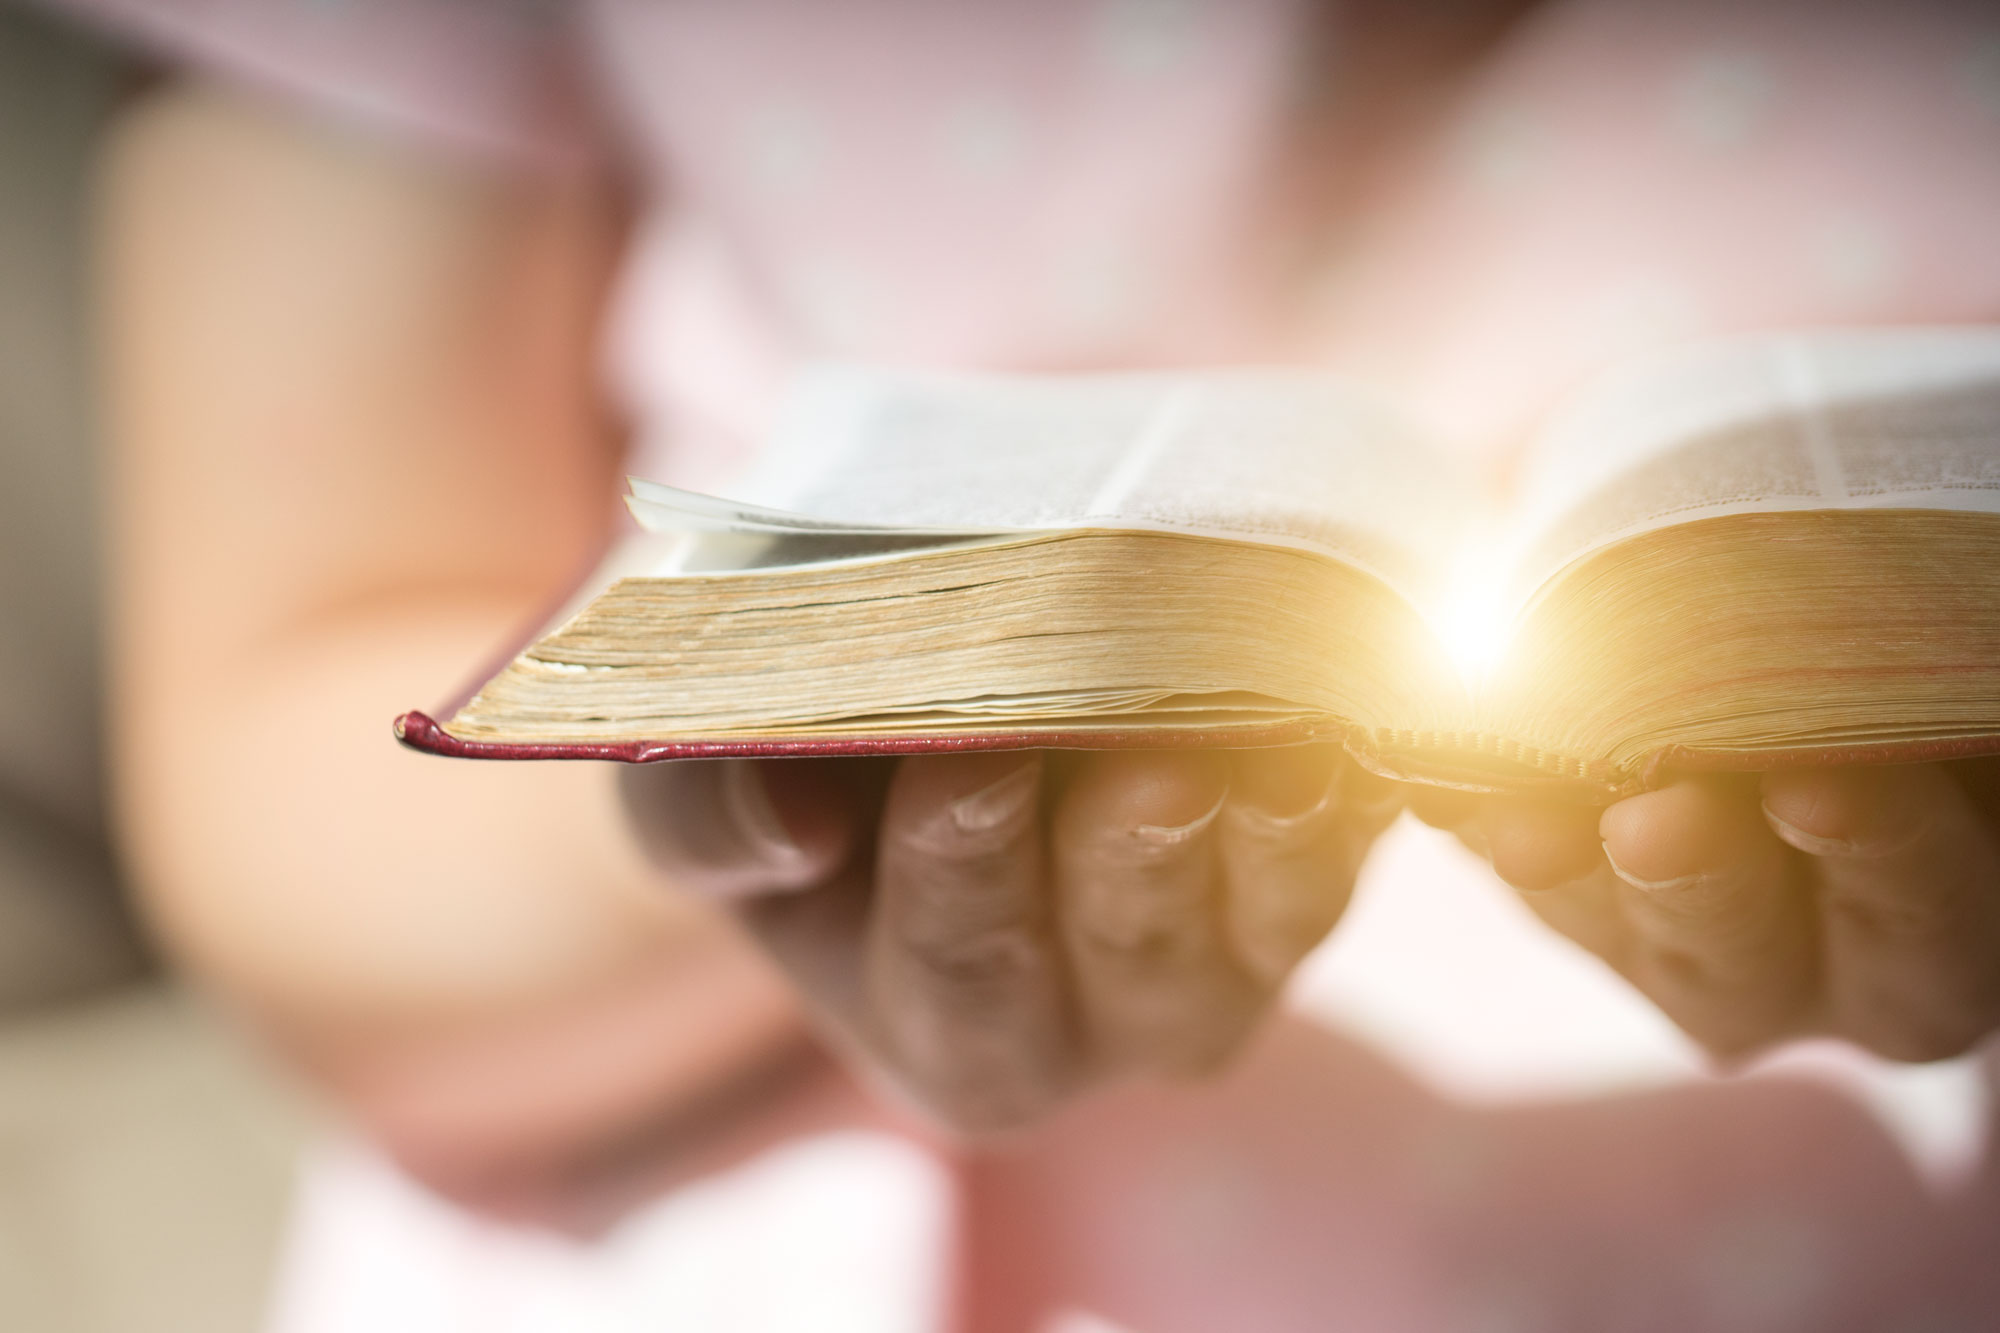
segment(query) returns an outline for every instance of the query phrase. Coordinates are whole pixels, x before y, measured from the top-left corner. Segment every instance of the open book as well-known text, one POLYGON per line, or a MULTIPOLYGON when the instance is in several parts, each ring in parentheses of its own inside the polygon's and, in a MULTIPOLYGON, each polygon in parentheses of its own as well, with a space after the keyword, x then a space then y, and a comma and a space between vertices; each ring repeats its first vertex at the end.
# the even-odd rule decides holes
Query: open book
POLYGON ((462 756, 645 758, 724 754, 869 753, 1019 746, 1244 745, 1339 739, 1365 764, 1396 776, 1491 787, 1565 785, 1606 795, 1640 788, 1671 767, 1761 767, 1817 760, 1912 759, 2000 751, 2000 329, 1859 332, 1699 344, 1616 373, 1575 398, 1528 448, 1510 504, 1496 505, 1389 410, 1336 380, 1280 371, 1011 378, 823 372, 804 381, 740 501, 698 496, 634 480, 629 505, 643 528, 530 644, 440 721, 416 712, 397 723, 406 743, 462 756))

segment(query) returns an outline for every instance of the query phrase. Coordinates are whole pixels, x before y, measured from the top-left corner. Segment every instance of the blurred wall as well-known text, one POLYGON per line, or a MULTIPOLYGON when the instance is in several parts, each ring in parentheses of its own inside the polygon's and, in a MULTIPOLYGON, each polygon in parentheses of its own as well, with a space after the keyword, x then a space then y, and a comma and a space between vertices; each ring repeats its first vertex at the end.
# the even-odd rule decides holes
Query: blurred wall
POLYGON ((93 143, 127 77, 113 55, 45 17, 0 1, 0 1333, 248 1333, 260 1325, 306 1123, 287 1091, 224 1024, 150 971, 123 912, 104 824, 99 739, 91 392, 87 346, 88 188, 93 143))
POLYGON ((96 699, 98 687, 90 402, 85 346, 88 173, 91 143, 119 91, 120 69, 104 52, 40 16, 0 4, 0 1013, 77 994, 135 974, 143 962, 121 911, 103 826, 96 699))

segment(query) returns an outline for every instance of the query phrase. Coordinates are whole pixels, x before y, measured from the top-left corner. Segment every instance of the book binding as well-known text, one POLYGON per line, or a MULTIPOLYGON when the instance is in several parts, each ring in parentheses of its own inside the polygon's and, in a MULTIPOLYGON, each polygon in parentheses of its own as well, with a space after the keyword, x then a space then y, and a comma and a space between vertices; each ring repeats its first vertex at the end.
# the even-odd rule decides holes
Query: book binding
POLYGON ((651 739, 615 742, 495 742, 456 738, 426 712, 412 710, 395 719, 394 736, 409 748, 446 757, 521 760, 600 760, 642 764, 676 759, 885 756, 1024 749, 1145 749, 1254 748, 1346 739, 1346 729, 1308 722, 1262 723, 1202 729, 1135 728, 1112 730, 1037 729, 957 735, 884 734, 843 737, 651 739))
POLYGON ((1531 771, 1501 773, 1483 765, 1455 762, 1450 757, 1383 753, 1362 729, 1320 722, 1255 723, 1196 730, 1139 727, 1115 730, 1037 729, 957 735, 882 734, 845 737, 699 738, 604 741, 493 742, 455 737, 425 711, 411 710, 394 720, 395 739, 413 750, 447 757, 510 760, 584 760, 643 763, 690 759, 875 757, 1027 749, 1166 749, 1255 748, 1311 743, 1341 743, 1362 766, 1392 779, 1477 790, 1560 790, 1615 799, 1664 786, 1682 775, 1844 765, 1938 762, 2000 755, 2000 735, 1788 748, 1781 750, 1707 750, 1673 745, 1652 753, 1632 774, 1581 778, 1531 771))

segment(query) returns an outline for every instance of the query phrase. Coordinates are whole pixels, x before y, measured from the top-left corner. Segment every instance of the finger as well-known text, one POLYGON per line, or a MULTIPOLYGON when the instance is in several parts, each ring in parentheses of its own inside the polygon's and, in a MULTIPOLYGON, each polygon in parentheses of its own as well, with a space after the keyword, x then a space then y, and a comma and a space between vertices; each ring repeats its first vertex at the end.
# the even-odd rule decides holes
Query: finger
POLYGON ((1333 747, 1313 746, 1240 752, 1232 757, 1229 795, 1218 830, 1223 871, 1223 912, 1228 940, 1243 971, 1266 988, 1275 988, 1332 928, 1348 903, 1355 872, 1368 844, 1393 815, 1399 798, 1386 782, 1372 781, 1333 747))
POLYGON ((1752 782, 1733 780, 1690 780, 1617 803, 1604 812, 1600 822, 1607 862, 1619 881, 1615 891, 1635 936, 1626 974, 1683 1028, 1717 1053, 1734 1054, 1799 1030, 1814 990, 1818 953, 1815 923, 1789 850, 1765 827, 1752 782))
POLYGON ((620 772, 620 791, 630 824, 648 858, 679 887, 707 896, 727 898, 803 888, 827 879, 849 856, 858 838, 857 789, 872 780, 859 761, 731 760, 673 761, 624 767, 620 772))
POLYGON ((1476 827, 1478 842, 1486 848, 1495 871, 1544 922, 1622 972, 1628 968, 1635 937, 1620 897, 1623 888, 1606 861, 1598 826, 1602 811, 1582 803, 1549 799, 1492 797, 1482 803, 1476 827))
POLYGON ((869 1005, 862 962, 872 919, 873 889, 872 866, 861 860, 842 866, 828 880, 803 891, 745 897, 736 906, 734 916, 776 962, 807 1001, 806 1014, 825 1038, 852 1053, 874 1057, 880 1048, 869 1005))
POLYGON ((869 942, 868 983, 871 1011, 891 1053, 891 1063, 926 1104, 960 1130, 993 1130, 1023 1123, 1056 1101, 1068 1083, 1071 1052, 1058 949, 1053 937, 1040 824, 1041 756, 1014 753, 923 757, 904 762, 891 783, 879 838, 876 904, 869 942))
POLYGON ((1408 798, 1418 787, 1385 778, 1362 767, 1343 753, 1339 758, 1339 803, 1346 816, 1371 839, 1393 822, 1407 806, 1408 798))
POLYGON ((1487 853, 1480 827, 1482 814, 1488 799, 1480 793, 1412 783, 1405 793, 1408 808, 1421 822, 1453 834, 1470 849, 1482 856, 1487 853))
POLYGON ((1496 873, 1511 886, 1529 892, 1549 890, 1589 875, 1603 864, 1603 850, 1598 828, 1602 810, 1578 802, 1555 799, 1495 796, 1484 801, 1477 818, 1480 835, 1496 873))
POLYGON ((1835 1030, 1888 1057, 1924 1061, 1959 1054, 2000 1022, 2000 844, 1966 793, 1941 766, 1828 769, 1767 774, 1763 784, 1763 812, 1777 836, 1807 855, 1822 914, 1829 1016, 1835 1030))
POLYGON ((1093 755, 1081 763, 1056 815, 1052 849, 1060 935, 1068 955, 1079 1014, 1095 1058, 1108 1066, 1190 1071, 1210 1066, 1232 1047, 1260 1005, 1260 989, 1235 965, 1223 937, 1215 825, 1227 794, 1227 761, 1218 755, 1187 753, 1108 753, 1093 755))
POLYGON ((1964 791, 1976 815, 1989 822, 2000 822, 2000 757, 1989 756, 1947 763, 1945 769, 1964 791))

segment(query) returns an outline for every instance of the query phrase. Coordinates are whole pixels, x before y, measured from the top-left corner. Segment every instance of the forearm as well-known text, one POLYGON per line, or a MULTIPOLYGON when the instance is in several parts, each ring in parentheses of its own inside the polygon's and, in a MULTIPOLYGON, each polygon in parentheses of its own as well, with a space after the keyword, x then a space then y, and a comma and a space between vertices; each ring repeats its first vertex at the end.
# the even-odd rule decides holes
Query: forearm
POLYGON ((102 255, 110 436, 111 716, 119 816, 135 881, 164 940, 205 981, 320 1072, 402 1146, 526 1146, 541 1154, 700 1097, 794 1039, 785 992, 719 917, 684 899, 640 867, 600 767, 451 763, 400 751, 387 730, 394 713, 451 688, 543 607, 603 539, 613 511, 617 453, 594 406, 590 350, 615 233, 588 183, 520 181, 450 169, 212 92, 169 93, 128 118, 106 164, 102 255))
POLYGON ((592 765, 472 765, 413 755, 387 741, 387 718, 505 635, 520 610, 499 600, 434 597, 298 629, 169 709, 136 709, 120 734, 131 855, 155 920, 181 959, 292 1061, 307 1067, 376 1138, 430 1181, 472 1193, 490 1177, 554 1172, 643 1126, 671 1121, 783 1056, 801 1037, 790 994, 721 916, 681 896, 632 860, 605 769, 592 765))
POLYGON ((389 718, 456 679, 532 612, 503 590, 459 592, 441 588, 308 619, 174 682, 127 681, 115 738, 129 853, 160 927, 177 950, 230 991, 301 1023, 337 1016, 348 1025, 490 1013, 498 1003, 528 1008, 552 994, 653 961, 677 936, 712 929, 706 915, 647 876, 631 853, 605 771, 593 766, 455 764, 403 751, 388 737, 389 718))

